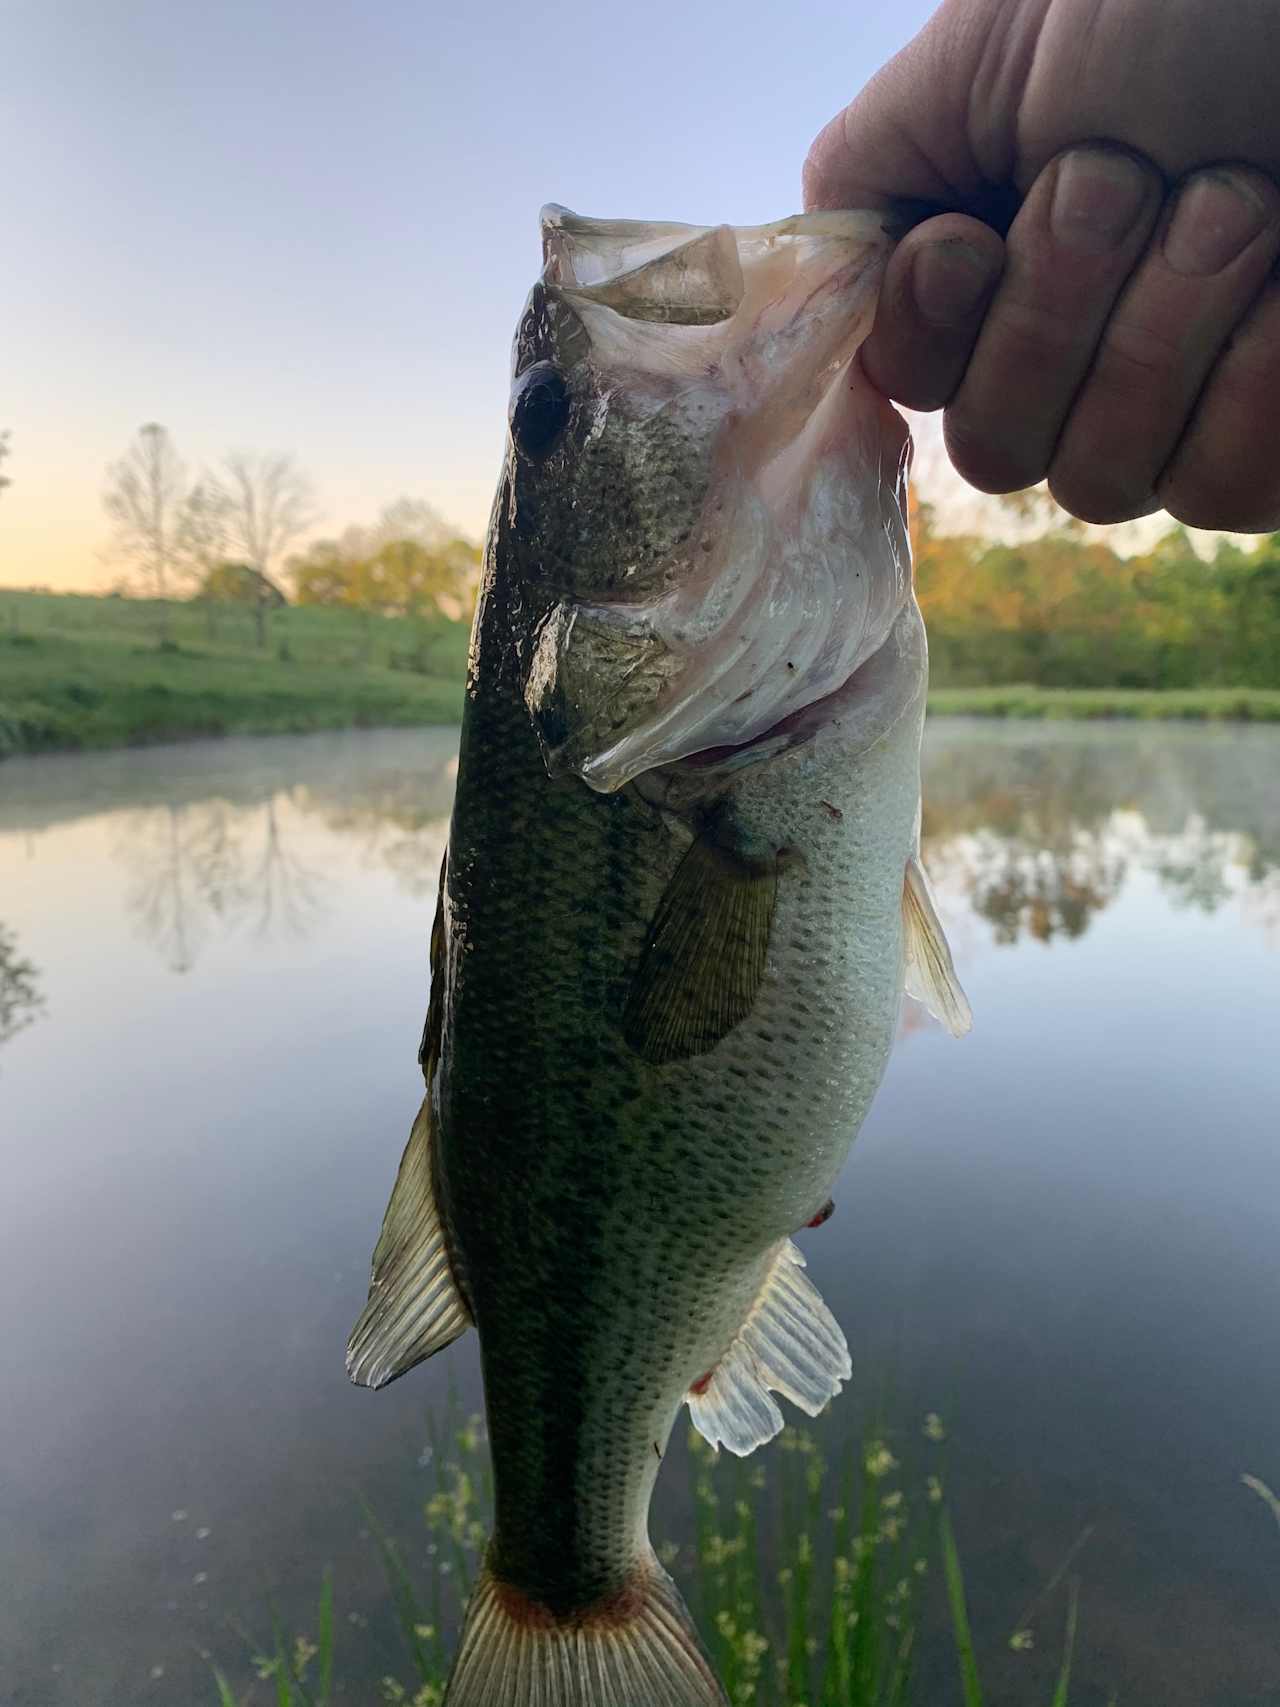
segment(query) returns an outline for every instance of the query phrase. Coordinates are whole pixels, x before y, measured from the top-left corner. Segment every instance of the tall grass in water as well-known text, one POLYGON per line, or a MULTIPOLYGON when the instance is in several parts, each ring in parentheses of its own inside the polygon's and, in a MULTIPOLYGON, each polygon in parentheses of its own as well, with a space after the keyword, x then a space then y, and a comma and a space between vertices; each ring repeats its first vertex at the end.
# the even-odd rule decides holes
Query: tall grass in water
MULTIPOLYGON (((909 1494, 887 1441, 874 1436, 831 1466, 812 1432, 790 1426, 765 1458, 717 1457, 691 1430, 689 1448, 694 1535, 690 1544, 659 1546, 659 1555, 686 1594, 732 1703, 732 1707, 921 1707, 912 1685, 924 1587, 935 1573, 943 1578, 956 1660, 956 1693, 927 1707, 983 1707, 987 1702, 969 1623, 961 1565, 937 1474, 924 1475, 909 1494)), ((375 1700, 404 1707, 439 1707, 454 1639, 490 1526, 493 1483, 480 1418, 458 1426, 456 1418, 431 1427, 430 1460, 435 1486, 424 1507, 432 1566, 424 1584, 415 1581, 395 1540, 367 1509, 367 1526, 381 1557, 405 1652, 406 1674, 382 1677, 373 1696, 354 1678, 341 1699, 375 1700)), ((219 1707, 331 1707, 335 1678, 333 1589, 325 1577, 314 1635, 288 1636, 276 1621, 270 1642, 251 1655, 256 1680, 238 1694, 222 1670, 213 1672, 219 1707)), ((1067 1707, 1077 1602, 1071 1589, 1060 1672, 1048 1700, 1028 1699, 1027 1707, 1067 1707)), ((944 1437, 940 1420, 930 1414, 922 1432, 934 1450, 944 1437)), ((1041 1605, 1065 1575, 1074 1550, 1039 1601, 1041 1605)), ((1030 1632, 1015 1631, 1012 1647, 1030 1646, 1030 1632)))

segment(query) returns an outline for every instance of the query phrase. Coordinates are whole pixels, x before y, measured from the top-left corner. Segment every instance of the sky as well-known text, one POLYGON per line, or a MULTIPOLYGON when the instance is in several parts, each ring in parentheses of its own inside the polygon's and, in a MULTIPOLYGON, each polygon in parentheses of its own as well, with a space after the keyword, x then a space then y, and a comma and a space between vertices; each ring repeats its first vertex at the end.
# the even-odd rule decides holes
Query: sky
POLYGON ((431 0, 4 0, 0 141, 6 166, 6 249, 0 268, 0 430, 11 429, 10 486, 0 497, 0 585, 110 585, 122 568, 101 555, 111 539, 100 501, 105 471, 145 421, 164 423, 193 475, 232 449, 291 453, 315 483, 324 534, 369 519, 398 495, 425 498, 466 533, 482 536, 502 454, 511 333, 540 263, 536 213, 549 200, 595 215, 759 223, 798 209, 800 169, 812 135, 928 16, 926 0, 765 7, 756 0, 655 0, 639 11, 580 0, 460 5, 431 0))
POLYGON ((464 533, 482 536, 501 459, 512 330, 540 263, 536 213, 549 200, 593 215, 755 224, 798 209, 800 169, 812 135, 927 18, 927 0, 807 0, 780 8, 749 0, 652 0, 641 12, 580 0, 464 6, 432 0, 4 0, 0 136, 6 168, 6 247, 0 266, 0 428, 12 433, 0 506, 0 585, 109 586, 121 575, 100 501, 106 470, 144 422, 163 422, 194 477, 232 450, 290 453, 314 481, 323 535, 368 520, 398 496, 424 498, 464 533))

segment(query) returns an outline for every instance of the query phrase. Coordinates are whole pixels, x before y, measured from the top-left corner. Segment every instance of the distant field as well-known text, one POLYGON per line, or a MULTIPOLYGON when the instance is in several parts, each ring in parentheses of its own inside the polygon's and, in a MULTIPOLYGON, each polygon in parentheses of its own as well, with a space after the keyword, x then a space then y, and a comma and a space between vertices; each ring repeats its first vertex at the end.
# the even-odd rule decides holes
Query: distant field
POLYGON ((437 619, 422 623, 314 607, 292 607, 271 613, 267 648, 256 647, 251 611, 225 606, 209 615, 197 606, 171 606, 170 641, 160 645, 158 607, 148 601, 0 591, 0 756, 72 748, 114 747, 207 736, 454 721, 460 716, 468 625, 437 619))
POLYGON ((1008 718, 1089 719, 1118 718, 1249 721, 1280 721, 1280 690, 1249 688, 1225 688, 1159 691, 1128 689, 1049 689, 1027 684, 987 688, 932 688, 928 708, 933 715, 971 715, 1008 718))
MULTIPOLYGON (((0 756, 64 749, 114 747, 209 736, 452 722, 460 716, 469 625, 436 619, 424 623, 316 607, 290 607, 271 613, 267 648, 257 648, 251 611, 224 606, 210 615, 198 605, 174 605, 170 611, 170 640, 159 644, 159 608, 149 601, 0 591, 0 756)), ((1280 721, 1280 690, 1246 688, 1198 690, 1054 689, 1017 685, 994 688, 934 688, 929 697, 932 714, 1028 718, 1155 718, 1280 721)))

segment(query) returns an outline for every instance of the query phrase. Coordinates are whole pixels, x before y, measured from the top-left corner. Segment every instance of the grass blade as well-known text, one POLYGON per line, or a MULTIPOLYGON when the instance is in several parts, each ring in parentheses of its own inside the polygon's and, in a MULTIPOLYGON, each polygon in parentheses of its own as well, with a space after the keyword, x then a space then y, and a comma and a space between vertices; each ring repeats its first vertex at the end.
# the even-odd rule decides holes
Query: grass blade
POLYGON ((329 1707, 331 1697, 333 1664, 333 1584, 331 1571, 326 1569, 323 1581, 319 1606, 317 1639, 319 1670, 319 1707, 329 1707))
POLYGON ((218 1699, 219 1707, 239 1707, 225 1676, 215 1665, 212 1670, 215 1683, 218 1693, 218 1699))
POLYGON ((975 1657, 960 1563, 949 1519, 944 1510, 939 1525, 947 1594, 950 1607, 965 1707, 982 1707, 982 1691, 975 1657))
POLYGON ((1241 1478, 1242 1482, 1255 1493, 1268 1505, 1276 1519, 1280 1525, 1280 1498, 1260 1479, 1249 1474, 1243 1474, 1241 1478))
POLYGON ((1051 1707, 1067 1707, 1070 1674, 1076 1636, 1079 1591, 1077 1584, 1073 1583, 1070 1595, 1062 1661, 1051 1707))
POLYGON ((422 1682, 434 1681, 436 1674, 417 1628, 424 1623, 413 1584, 396 1545, 366 1503, 364 1514, 381 1559, 403 1638, 411 1660, 422 1682))

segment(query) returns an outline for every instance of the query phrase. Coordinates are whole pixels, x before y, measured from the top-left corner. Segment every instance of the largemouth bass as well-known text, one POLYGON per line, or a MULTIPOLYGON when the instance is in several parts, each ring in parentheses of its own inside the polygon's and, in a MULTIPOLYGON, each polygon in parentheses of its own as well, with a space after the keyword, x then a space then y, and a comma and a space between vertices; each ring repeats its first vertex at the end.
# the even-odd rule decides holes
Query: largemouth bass
POLYGON ((554 208, 543 213, 544 265, 515 335, 509 444, 492 518, 470 656, 455 805, 431 947, 432 985, 421 1054, 426 1085, 374 1256, 372 1290, 347 1352, 353 1381, 381 1387, 474 1325, 479 1329, 497 1516, 448 1687, 449 1707, 705 1707, 724 1698, 692 1623, 647 1538, 649 1498, 681 1404, 710 1442, 745 1454, 783 1427, 776 1394, 817 1415, 852 1372, 843 1334, 805 1274, 792 1232, 823 1217, 836 1174, 882 1078, 905 981, 958 1033, 969 1017, 917 860, 926 644, 911 582, 905 515, 906 427, 852 361, 870 320, 890 242, 875 215, 824 212, 749 230, 588 220, 554 208))

